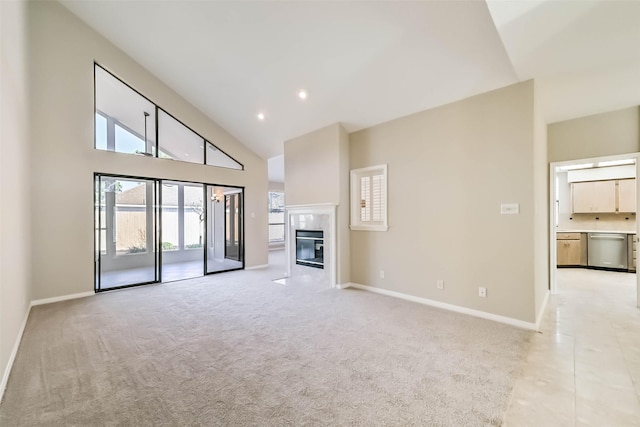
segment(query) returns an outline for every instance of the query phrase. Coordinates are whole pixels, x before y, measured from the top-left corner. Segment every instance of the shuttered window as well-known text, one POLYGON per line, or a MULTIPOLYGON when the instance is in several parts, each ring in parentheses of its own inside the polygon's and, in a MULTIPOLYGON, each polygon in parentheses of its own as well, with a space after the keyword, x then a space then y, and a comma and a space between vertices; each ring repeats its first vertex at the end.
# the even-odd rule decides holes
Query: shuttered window
POLYGON ((387 165, 380 165, 351 171, 351 229, 356 230, 362 230, 385 231, 388 229, 387 218, 387 165))

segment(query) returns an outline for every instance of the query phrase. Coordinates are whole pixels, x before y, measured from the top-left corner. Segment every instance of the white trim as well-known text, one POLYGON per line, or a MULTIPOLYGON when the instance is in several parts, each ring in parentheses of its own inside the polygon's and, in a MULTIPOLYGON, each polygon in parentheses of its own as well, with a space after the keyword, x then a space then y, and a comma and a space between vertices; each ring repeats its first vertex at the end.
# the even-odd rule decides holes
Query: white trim
POLYGON ((299 214, 316 213, 316 208, 329 208, 339 206, 335 203, 314 203, 316 204, 298 205, 286 205, 285 208, 287 210, 291 209, 292 210, 300 210, 300 212, 295 212, 299 214))
POLYGON ((91 292, 85 292, 49 298, 44 299, 34 300, 31 302, 31 306, 35 306, 40 305, 53 303, 63 301, 87 297, 96 295, 92 290, 91 292))
POLYGON ((0 402, 1 402, 5 391, 12 368, 23 336, 33 303, 32 303, 27 310, 24 319, 20 328, 15 342, 7 364, 0 383, 0 402))
POLYGON ((385 225, 350 225, 350 229, 356 231, 387 231, 389 227, 385 225))
POLYGON ((537 330, 536 324, 531 322, 527 322, 520 320, 494 314, 482 311, 459 306, 428 299, 370 286, 350 282, 349 287, 350 287, 397 298, 443 309, 459 313, 494 321, 525 329, 530 330, 537 330))
POLYGON ((336 286, 337 289, 346 289, 350 287, 352 287, 353 283, 349 282, 346 283, 338 284, 336 286))
POLYGON ((540 324, 544 315, 546 308, 550 296, 550 292, 548 289, 545 293, 545 296, 542 305, 539 310, 536 316, 536 331, 540 331, 540 324))
MULTIPOLYGON (((577 159, 565 161, 550 162, 549 166, 549 247, 550 289, 551 295, 557 294, 557 257, 556 234, 555 218, 556 210, 555 199, 556 201, 555 187, 556 169, 564 166, 568 166, 580 164, 627 159, 636 159, 636 174, 640 173, 640 152, 633 152, 630 153, 581 159, 577 159)), ((640 309, 640 274, 637 277, 637 304, 640 309)), ((640 232, 640 216, 636 216, 636 227, 640 232)), ((637 206, 640 207, 640 198, 637 198, 637 206)), ((640 194, 640 185, 638 185, 637 190, 640 194)), ((636 178, 640 179, 640 175, 636 178)))
POLYGON ((550 284, 549 288, 552 295, 557 293, 556 277, 557 269, 557 254, 556 231, 556 223, 555 218, 557 213, 556 198, 557 200, 556 189, 556 168, 557 163, 551 163, 549 170, 549 244, 549 254, 550 284))
POLYGON ((273 251, 284 250, 285 248, 285 240, 283 240, 276 243, 270 242, 269 245, 268 249, 271 253, 273 251))
POLYGON ((244 270, 252 270, 263 269, 269 267, 269 264, 262 264, 264 265, 258 265, 244 268, 246 269, 244 270))

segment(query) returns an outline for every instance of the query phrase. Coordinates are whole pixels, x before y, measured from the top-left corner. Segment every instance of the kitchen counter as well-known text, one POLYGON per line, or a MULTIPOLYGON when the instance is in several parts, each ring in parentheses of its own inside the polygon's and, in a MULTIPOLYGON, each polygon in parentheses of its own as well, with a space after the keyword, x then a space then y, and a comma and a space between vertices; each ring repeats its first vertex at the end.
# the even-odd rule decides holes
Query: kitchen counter
POLYGON ((583 229, 579 230, 561 230, 557 229, 555 233, 610 233, 631 234, 637 234, 636 231, 631 231, 611 230, 588 230, 583 229))

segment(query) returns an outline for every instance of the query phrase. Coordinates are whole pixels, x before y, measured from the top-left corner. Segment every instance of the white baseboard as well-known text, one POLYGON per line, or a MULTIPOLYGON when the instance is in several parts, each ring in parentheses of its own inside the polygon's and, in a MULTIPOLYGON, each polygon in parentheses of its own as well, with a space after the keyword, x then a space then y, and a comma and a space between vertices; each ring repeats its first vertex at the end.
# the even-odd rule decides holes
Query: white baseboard
POLYGON ((529 330, 537 330, 537 324, 494 314, 451 304, 441 302, 398 292, 370 286, 354 283, 350 283, 342 286, 345 287, 351 287, 406 300, 447 310, 459 313, 494 321, 529 330))
POLYGON ((95 292, 91 291, 92 292, 86 292, 66 295, 62 296, 43 299, 35 300, 31 301, 31 306, 35 306, 40 305, 53 303, 68 300, 87 297, 95 295, 95 292))
POLYGON ((269 264, 262 264, 264 265, 259 265, 250 267, 246 267, 245 270, 252 270, 263 269, 269 267, 269 264))
POLYGON ((346 289, 352 286, 353 284, 350 282, 346 282, 348 283, 338 284, 337 283, 336 288, 339 289, 346 289))
POLYGON ((541 307, 536 315, 536 324, 535 322, 536 329, 534 330, 539 331, 540 329, 540 324, 544 315, 546 308, 550 296, 550 292, 551 291, 547 290, 541 307))
POLYGON ((28 319, 32 305, 30 305, 26 312, 25 316, 16 338, 15 342, 0 383, 0 402, 1 402, 6 388, 10 373, 18 351, 21 341, 28 319))
POLYGON ((14 363, 24 332, 30 313, 32 307, 39 305, 86 297, 95 295, 95 292, 82 292, 84 293, 79 293, 56 297, 36 300, 32 300, 26 314, 18 334, 0 383, 0 403, 7 385, 8 379, 14 363))

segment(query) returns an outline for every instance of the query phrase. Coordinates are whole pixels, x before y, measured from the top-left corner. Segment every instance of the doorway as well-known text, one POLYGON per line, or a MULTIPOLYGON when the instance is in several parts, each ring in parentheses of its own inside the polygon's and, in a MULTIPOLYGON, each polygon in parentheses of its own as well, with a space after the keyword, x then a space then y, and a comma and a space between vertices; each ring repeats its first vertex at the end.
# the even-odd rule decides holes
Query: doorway
POLYGON ((244 243, 243 188, 191 182, 111 175, 95 174, 94 218, 95 238, 95 292, 153 283, 175 281, 244 268, 244 243))
POLYGON ((243 234, 244 230, 243 197, 243 188, 208 185, 206 190, 208 199, 207 220, 207 273, 214 273, 244 268, 244 243, 243 234))
MULTIPOLYGON (((595 251, 589 251, 589 239, 596 243, 603 238, 616 239, 624 242, 624 261, 613 267, 620 271, 635 271, 635 250, 638 240, 639 223, 637 216, 640 186, 636 185, 640 167, 638 160, 640 153, 550 163, 550 288, 552 295, 558 292, 557 277, 559 263, 588 270, 602 268, 605 264, 599 263, 595 251), (584 196, 591 197, 592 201, 585 202, 584 196)), ((636 274, 635 279, 637 296, 635 306, 640 302, 640 275, 636 274)))

